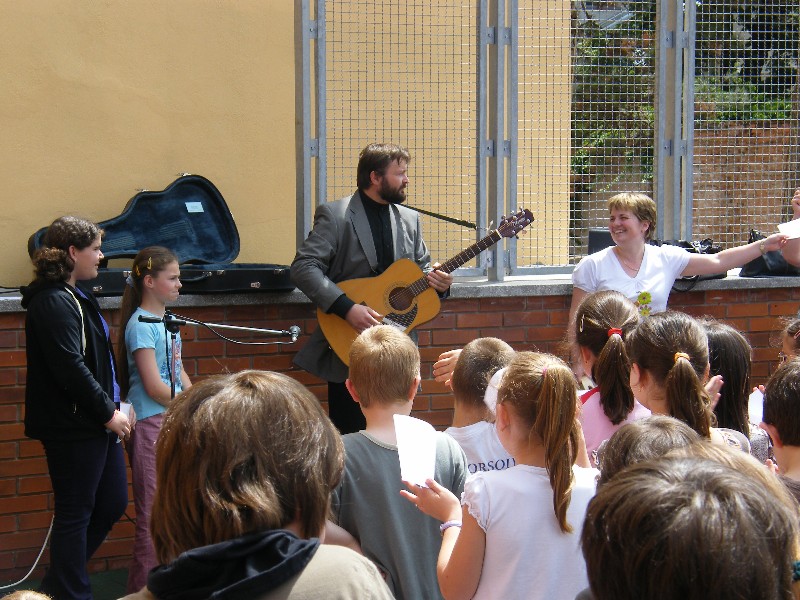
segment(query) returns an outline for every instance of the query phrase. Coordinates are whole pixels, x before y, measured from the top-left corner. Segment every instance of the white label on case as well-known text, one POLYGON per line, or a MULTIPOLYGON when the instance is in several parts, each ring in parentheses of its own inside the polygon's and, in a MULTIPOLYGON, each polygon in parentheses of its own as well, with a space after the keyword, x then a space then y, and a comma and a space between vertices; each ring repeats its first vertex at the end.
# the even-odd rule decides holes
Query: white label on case
POLYGON ((202 202, 196 201, 187 201, 185 203, 188 213, 203 213, 204 211, 203 207, 202 202))

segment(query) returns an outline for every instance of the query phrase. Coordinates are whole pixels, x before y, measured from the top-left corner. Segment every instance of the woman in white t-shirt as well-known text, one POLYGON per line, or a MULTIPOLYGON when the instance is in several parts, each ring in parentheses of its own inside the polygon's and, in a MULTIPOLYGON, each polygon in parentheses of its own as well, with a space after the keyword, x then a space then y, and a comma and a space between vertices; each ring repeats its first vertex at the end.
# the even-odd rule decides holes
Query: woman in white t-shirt
MULTIPOLYGON (((725 250, 716 254, 694 254, 672 245, 654 246, 647 243, 653 238, 656 226, 657 210, 655 202, 646 194, 624 192, 609 198, 609 229, 614 245, 583 258, 576 267, 572 276, 573 290, 568 331, 572 336, 575 312, 583 299, 590 293, 605 290, 614 290, 622 293, 636 304, 641 315, 646 316, 666 310, 670 291, 678 277, 720 273, 739 267, 769 251, 782 249, 789 237, 778 232, 763 240, 725 250)), ((573 368, 580 374, 576 351, 573 349, 573 368)))

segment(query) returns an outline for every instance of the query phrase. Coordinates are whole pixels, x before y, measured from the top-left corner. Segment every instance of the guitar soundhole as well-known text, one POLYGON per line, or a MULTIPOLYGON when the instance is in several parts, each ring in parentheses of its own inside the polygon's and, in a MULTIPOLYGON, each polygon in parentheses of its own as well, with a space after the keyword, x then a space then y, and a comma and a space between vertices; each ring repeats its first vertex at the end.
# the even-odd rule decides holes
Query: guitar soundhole
POLYGON ((394 310, 401 311, 407 310, 412 305, 414 297, 409 288, 399 287, 393 289, 389 294, 389 304, 394 310))

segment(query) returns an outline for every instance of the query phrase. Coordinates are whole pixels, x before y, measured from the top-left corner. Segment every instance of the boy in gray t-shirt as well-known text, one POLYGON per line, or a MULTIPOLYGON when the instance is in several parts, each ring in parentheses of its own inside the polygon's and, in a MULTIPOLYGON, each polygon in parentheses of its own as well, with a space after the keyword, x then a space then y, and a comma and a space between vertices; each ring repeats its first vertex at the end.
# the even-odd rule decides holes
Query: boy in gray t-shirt
MULTIPOLYGON (((390 326, 378 326, 365 330, 355 341, 350 352, 350 376, 345 385, 359 404, 367 422, 366 430, 343 436, 345 448, 345 473, 332 498, 332 511, 335 521, 358 541, 365 556, 374 561, 386 576, 387 583, 398 599, 440 598, 436 567, 441 540, 438 521, 425 515, 400 495, 402 484, 393 417, 396 413, 409 416, 420 381, 420 358, 418 349, 405 334, 390 326)), ((467 466, 463 451, 451 437, 438 433, 434 479, 460 497, 467 474, 467 466)))

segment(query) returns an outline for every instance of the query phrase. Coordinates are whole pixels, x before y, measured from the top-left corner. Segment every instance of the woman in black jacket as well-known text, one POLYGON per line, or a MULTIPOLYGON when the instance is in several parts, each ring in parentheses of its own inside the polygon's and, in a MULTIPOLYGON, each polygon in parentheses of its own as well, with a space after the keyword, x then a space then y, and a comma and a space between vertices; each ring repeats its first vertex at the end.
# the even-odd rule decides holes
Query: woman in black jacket
POLYGON ((79 281, 95 278, 102 255, 100 250, 102 230, 95 224, 79 218, 67 216, 55 220, 46 231, 43 246, 32 255, 36 279, 22 290, 22 304, 26 311, 27 365, 25 435, 43 442, 55 501, 49 568, 42 582, 41 590, 59 600, 92 598, 86 564, 127 507, 127 481, 124 459, 119 439, 129 436, 132 423, 119 409, 114 359, 107 324, 93 295, 78 285, 79 281))

